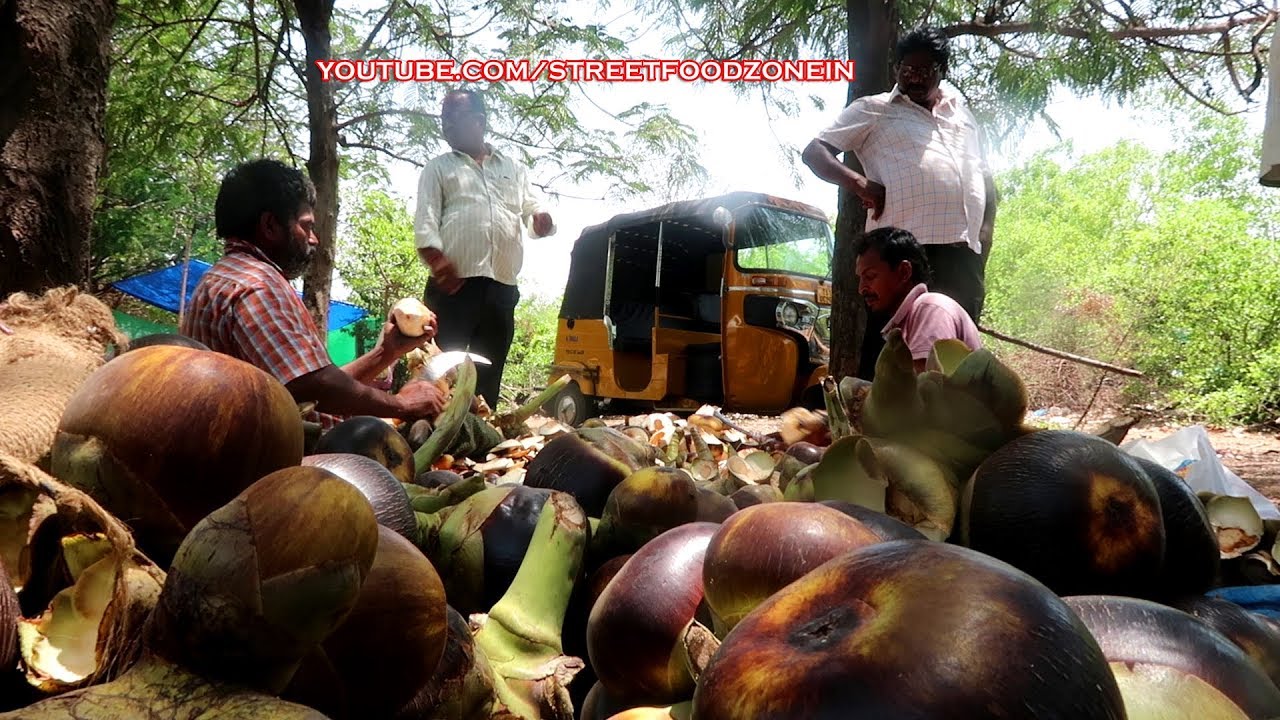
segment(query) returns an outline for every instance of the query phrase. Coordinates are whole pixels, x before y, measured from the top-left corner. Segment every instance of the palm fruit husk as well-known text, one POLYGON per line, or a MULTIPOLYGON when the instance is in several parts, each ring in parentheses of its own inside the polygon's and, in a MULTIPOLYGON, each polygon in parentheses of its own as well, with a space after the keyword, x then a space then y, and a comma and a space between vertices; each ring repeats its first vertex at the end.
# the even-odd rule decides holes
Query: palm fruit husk
POLYGON ((1067 604, 1086 625, 1107 657, 1123 697, 1129 720, 1239 720, 1280 716, 1280 692, 1257 663, 1220 633, 1185 612, 1142 599, 1111 596, 1077 596, 1064 598, 1067 604))
POLYGON ((443 509, 460 503, 475 494, 489 487, 483 476, 473 475, 453 483, 435 488, 427 488, 419 484, 405 485, 404 488, 410 499, 410 504, 418 516, 420 527, 423 521, 422 515, 436 513, 443 509))
POLYGON ((702 569, 707 546, 720 525, 701 522, 678 526, 653 539, 629 558, 608 583, 591 609, 586 632, 591 666, 610 696, 625 706, 678 702, 688 697, 694 686, 681 640, 690 622, 700 616, 707 620, 703 596, 702 569))
POLYGON ((406 484, 413 482, 416 473, 413 452, 408 440, 389 423, 383 419, 371 416, 355 416, 347 419, 327 431, 320 437, 313 454, 352 453, 370 458, 387 468, 398 481, 406 484))
POLYGON ((598 529, 591 535, 591 554, 597 563, 616 556, 634 552, 658 535, 674 527, 698 520, 698 492, 692 477, 683 469, 667 467, 649 467, 634 472, 615 487, 609 496, 601 516, 598 529))
POLYGON ((1124 720, 1123 701, 1099 646, 1059 597, 1024 573, 986 555, 946 543, 901 540, 874 544, 837 556, 769 597, 733 628, 700 678, 693 698, 694 716, 702 720, 737 720, 772 717, 806 720, 821 718, 1036 718, 1040 720, 1124 720))
POLYGON ((19 606, 30 610, 17 627, 26 683, 45 694, 110 680, 129 668, 140 655, 140 631, 155 605, 165 574, 136 549, 127 527, 80 490, 62 484, 43 471, 16 458, 0 455, 0 488, 25 488, 39 493, 56 511, 41 522, 22 561, 32 566, 31 583, 23 588, 19 606))
POLYGON ((465 615, 486 611, 506 593, 519 571, 545 504, 553 491, 521 486, 498 486, 485 489, 432 516, 422 516, 422 551, 440 573, 450 605, 465 615))
POLYGON ((496 417, 492 422, 505 438, 517 438, 527 433, 528 429, 525 421, 540 411, 542 407, 552 400, 572 379, 570 375, 564 374, 523 405, 509 413, 505 413, 496 417))
POLYGON ((835 509, 857 520, 880 537, 883 541, 903 539, 922 540, 927 539, 920 531, 905 523, 882 512, 878 512, 857 504, 839 500, 824 500, 817 503, 835 509))
POLYGON ((699 483, 697 489, 697 511, 696 522, 713 522, 718 524, 738 510, 737 505, 728 497, 699 483))
POLYGON ((923 426, 924 407, 919 395, 911 354, 902 338, 900 329, 894 328, 886 338, 886 343, 877 360, 875 378, 863 408, 863 424, 867 435, 889 438, 917 431, 923 426))
POLYGON ((26 583, 31 570, 29 557, 24 563, 24 555, 36 530, 56 509, 52 500, 35 489, 17 484, 5 485, 0 484, 0 560, 7 568, 8 580, 15 590, 21 590, 26 583))
POLYGON ((705 601, 710 610, 715 635, 723 639, 742 618, 767 598, 828 560, 849 551, 882 541, 879 535, 859 521, 835 509, 816 503, 785 504, 781 503, 745 508, 724 522, 713 536, 706 550, 702 570, 702 582, 705 601))
POLYGON ((648 706, 628 709, 608 717, 607 720, 690 720, 692 716, 692 701, 677 704, 663 707, 648 706))
POLYGON ((122 354, 95 371, 71 397, 63 414, 52 454, 52 474, 85 492, 130 525, 142 551, 165 567, 182 539, 199 520, 269 472, 299 464, 303 453, 303 428, 295 400, 275 378, 252 365, 226 355, 175 346, 156 346, 122 354))
POLYGON ((1270 679, 1280 687, 1280 637, 1255 615, 1236 604, 1220 598, 1200 596, 1186 596, 1167 604, 1192 615, 1223 635, 1257 662, 1270 679))
POLYGON ((182 543, 172 565, 146 635, 147 646, 154 654, 212 681, 229 682, 276 695, 284 689, 305 656, 323 641, 356 605, 362 585, 374 561, 378 543, 378 528, 372 507, 356 487, 323 469, 297 466, 270 473, 197 524, 182 543))
POLYGON ((1210 497, 1204 506, 1211 525, 1215 531, 1221 559, 1237 558, 1255 549, 1261 543, 1265 530, 1262 519, 1248 498, 1222 495, 1210 497))
POLYGON ((748 485, 734 492, 729 498, 735 505, 739 509, 765 503, 784 501, 784 496, 779 489, 771 485, 748 485))
POLYGON ((63 553, 74 584, 56 594, 45 611, 36 617, 19 621, 19 636, 28 682, 44 693, 54 694, 88 684, 106 675, 109 664, 125 662, 137 652, 127 652, 115 657, 113 645, 135 639, 110 636, 130 629, 134 634, 140 629, 148 612, 156 605, 164 575, 143 558, 134 556, 122 560, 104 534, 76 534, 62 538, 63 553))
POLYGON ((834 377, 828 376, 823 378, 822 383, 824 401, 827 412, 827 421, 832 443, 855 433, 848 413, 848 408, 839 384, 834 377))
POLYGON ((211 681, 179 666, 153 657, 145 659, 122 677, 112 682, 66 693, 13 712, 0 714, 6 720, 113 720, 119 718, 139 718, 153 720, 234 720, 242 718, 258 718, 264 720, 325 720, 326 716, 316 710, 236 685, 211 681))
POLYGON ((18 641, 18 623, 21 616, 17 596, 10 582, 3 560, 0 560, 0 676, 5 676, 16 669, 20 657, 18 641))
POLYGON ((464 426, 471 411, 472 401, 475 397, 476 371, 473 363, 468 358, 458 367, 450 398, 443 411, 436 419, 431 433, 414 454, 415 472, 419 474, 431 470, 434 464, 452 445, 464 426))
POLYGON ((574 497, 590 517, 600 518, 610 492, 630 474, 644 467, 655 465, 656 457, 653 447, 638 443, 619 431, 606 427, 584 427, 556 438, 547 444, 528 466, 525 481, 525 486, 546 488, 567 492, 574 497))
POLYGON ((958 500, 957 482, 949 470, 928 456, 906 445, 885 440, 857 437, 850 437, 833 444, 812 472, 815 500, 840 500, 854 503, 901 520, 932 540, 944 540, 950 535, 955 522, 958 500))
MULTIPOLYGON (((587 628, 591 611, 603 590, 630 558, 629 554, 614 557, 606 561, 593 571, 584 574, 583 580, 575 586, 562 630, 562 641, 566 655, 588 658, 587 628)), ((585 663, 583 669, 574 678, 569 687, 571 697, 582 718, 589 717, 586 711, 587 698, 598 679, 591 663, 585 663)))
POLYGON ((1158 580, 1152 588, 1152 595, 1172 597, 1201 594, 1212 588, 1220 572, 1220 555, 1216 535, 1203 505, 1186 482, 1173 472, 1156 463, 1134 455, 1135 460, 1153 482, 1159 497, 1162 518, 1165 530, 1165 561, 1158 580))
POLYGON ((327 453, 306 456, 301 465, 325 469, 352 484, 363 494, 373 507, 378 523, 393 530, 415 545, 420 539, 418 523, 404 484, 398 480, 386 467, 375 460, 363 455, 348 453, 327 453))
POLYGON ((477 650, 471 628, 461 614, 451 607, 447 607, 447 636, 443 654, 428 682, 414 696, 393 715, 394 720, 485 720, 508 717, 495 696, 493 671, 484 653, 477 650))
POLYGON ((433 566, 415 546, 389 528, 380 525, 377 554, 360 591, 355 608, 306 660, 282 697, 322 710, 334 720, 346 718, 389 717, 413 698, 431 678, 444 652, 447 632, 445 589, 433 566))
POLYGON ((959 542, 1003 560, 1036 577, 1060 594, 1108 594, 1144 596, 1152 591, 1165 563, 1165 534, 1159 496, 1152 481, 1131 456, 1105 440, 1089 434, 1065 430, 1045 430, 1023 436, 999 449, 976 470, 962 490, 959 542))
POLYGON ((484 653, 494 672, 496 695, 510 715, 528 720, 571 720, 575 716, 567 687, 584 664, 582 659, 564 655, 561 633, 571 595, 581 570, 588 539, 587 517, 578 503, 567 493, 553 492, 544 504, 527 552, 514 580, 500 600, 483 616, 477 616, 479 627, 475 634, 476 648, 484 653))

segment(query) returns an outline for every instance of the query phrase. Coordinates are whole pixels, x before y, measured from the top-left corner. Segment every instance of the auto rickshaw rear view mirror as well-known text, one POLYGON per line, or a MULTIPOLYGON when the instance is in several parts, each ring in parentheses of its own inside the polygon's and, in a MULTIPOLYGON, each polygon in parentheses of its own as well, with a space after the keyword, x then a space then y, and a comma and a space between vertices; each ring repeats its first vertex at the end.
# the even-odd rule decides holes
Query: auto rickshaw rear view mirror
POLYGON ((731 212, 722 206, 715 209, 712 216, 714 222, 720 225, 721 227, 726 228, 732 223, 733 218, 731 212))

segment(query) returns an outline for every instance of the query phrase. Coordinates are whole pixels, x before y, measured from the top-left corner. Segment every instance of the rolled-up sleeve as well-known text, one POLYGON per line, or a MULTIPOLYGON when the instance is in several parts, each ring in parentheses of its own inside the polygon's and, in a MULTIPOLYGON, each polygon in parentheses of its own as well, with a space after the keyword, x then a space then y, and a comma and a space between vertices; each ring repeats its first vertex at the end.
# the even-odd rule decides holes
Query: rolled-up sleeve
POLYGON ((439 171, 434 163, 428 163, 423 169, 419 177, 414 226, 415 244, 418 249, 431 248, 443 250, 443 245, 440 234, 440 224, 443 211, 443 195, 439 171))

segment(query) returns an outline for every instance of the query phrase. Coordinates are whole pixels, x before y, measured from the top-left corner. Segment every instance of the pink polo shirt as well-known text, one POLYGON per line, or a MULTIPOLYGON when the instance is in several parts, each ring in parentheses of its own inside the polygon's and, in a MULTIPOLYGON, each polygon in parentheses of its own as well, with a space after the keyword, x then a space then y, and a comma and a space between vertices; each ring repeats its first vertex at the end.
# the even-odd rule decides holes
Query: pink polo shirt
POLYGON ((967 313, 955 300, 941 293, 929 292, 925 284, 919 283, 910 291, 893 316, 883 329, 882 334, 886 335, 895 327, 901 328, 903 338, 915 361, 927 359, 935 342, 944 339, 959 339, 972 350, 980 349, 982 344, 977 327, 967 313))

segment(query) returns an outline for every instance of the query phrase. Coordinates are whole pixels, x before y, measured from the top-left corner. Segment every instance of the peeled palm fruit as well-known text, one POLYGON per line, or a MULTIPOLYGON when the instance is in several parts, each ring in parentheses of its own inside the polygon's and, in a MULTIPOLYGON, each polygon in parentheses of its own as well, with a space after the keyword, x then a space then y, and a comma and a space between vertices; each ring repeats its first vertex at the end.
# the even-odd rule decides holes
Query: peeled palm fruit
POLYGON ((398 301, 392 308, 391 313, 394 321, 401 333, 409 337, 421 337, 430 325, 433 314, 424 304, 415 298, 405 298, 398 301))

